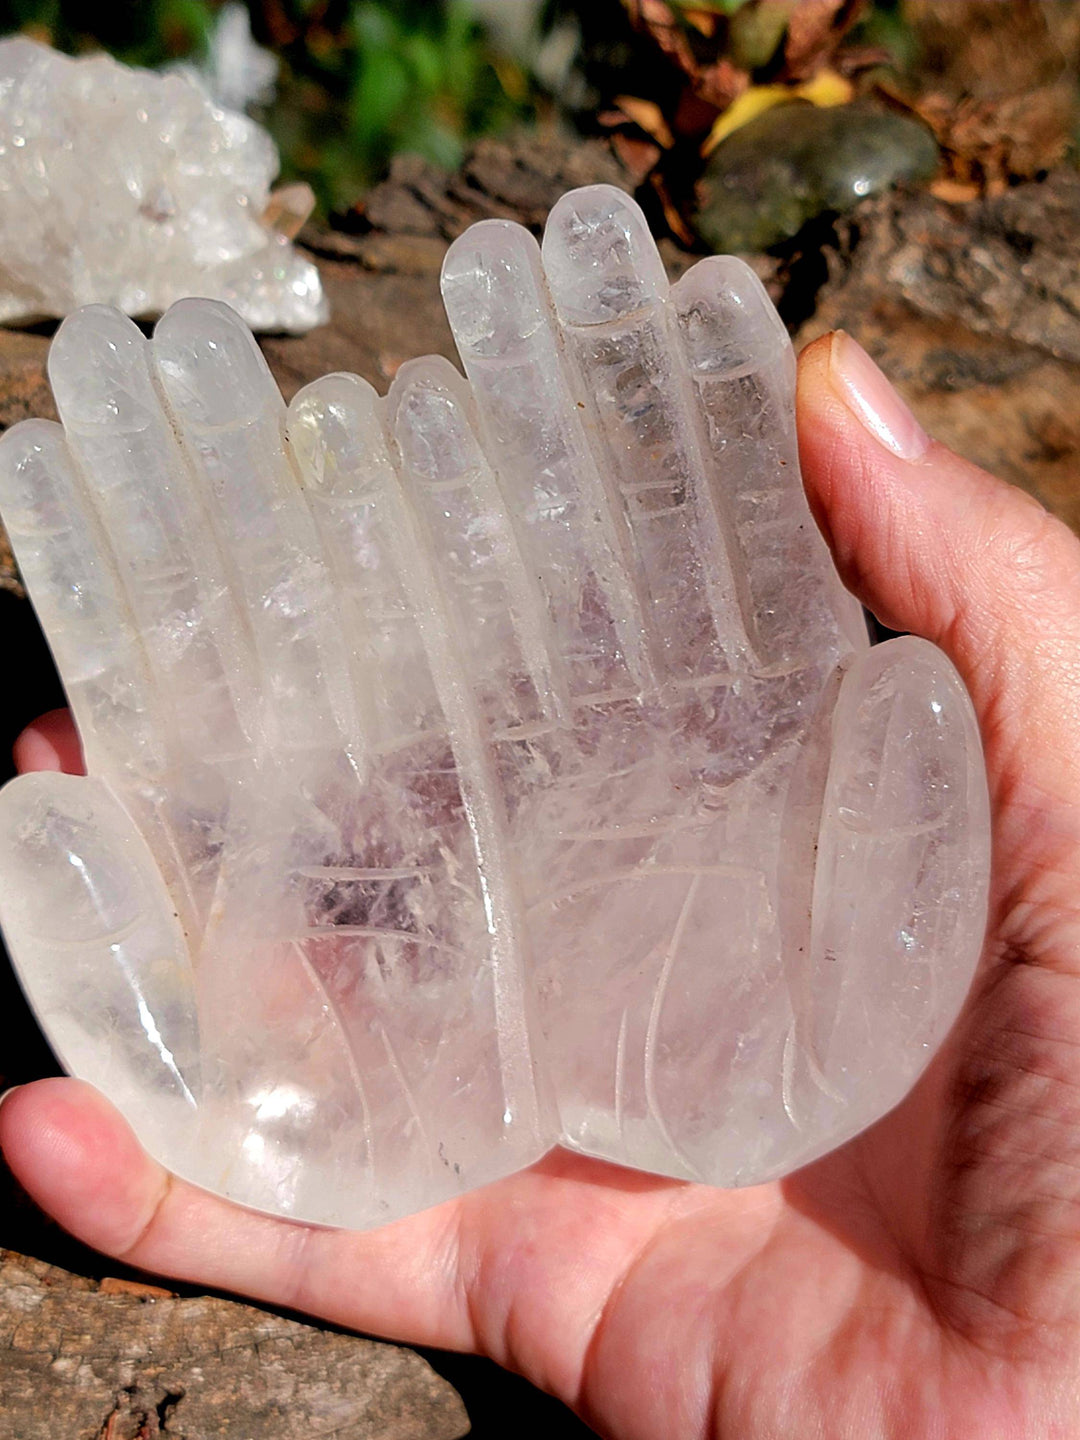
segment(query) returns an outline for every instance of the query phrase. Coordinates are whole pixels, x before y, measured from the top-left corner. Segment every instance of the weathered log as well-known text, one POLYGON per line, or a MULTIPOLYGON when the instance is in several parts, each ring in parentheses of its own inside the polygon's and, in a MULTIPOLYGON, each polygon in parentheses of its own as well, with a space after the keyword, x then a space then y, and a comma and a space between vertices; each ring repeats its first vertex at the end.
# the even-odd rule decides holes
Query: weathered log
POLYGON ((0 1256, 0 1440, 150 1440, 161 1435, 193 1440, 310 1440, 318 1435, 344 1440, 454 1440, 468 1432, 468 1418, 457 1394, 416 1352, 301 1323, 212 1296, 179 1298, 157 1287, 93 1281, 5 1251, 0 1256))
POLYGON ((798 334, 800 344, 834 327, 845 327, 870 351, 907 399, 927 430, 959 453, 1031 492, 1080 533, 1080 281, 1074 261, 1080 236, 1080 172, 1062 168, 1043 181, 1018 186, 1001 195, 954 206, 925 193, 887 196, 860 209, 840 229, 837 245, 821 252, 833 271, 817 296, 816 310, 798 334))

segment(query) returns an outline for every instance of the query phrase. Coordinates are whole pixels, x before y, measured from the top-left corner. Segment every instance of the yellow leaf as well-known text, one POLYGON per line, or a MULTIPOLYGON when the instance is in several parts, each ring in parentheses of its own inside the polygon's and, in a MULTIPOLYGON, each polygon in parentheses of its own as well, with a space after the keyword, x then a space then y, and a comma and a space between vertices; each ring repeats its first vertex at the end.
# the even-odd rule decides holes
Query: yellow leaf
POLYGON ((752 86, 737 97, 716 120, 702 148, 702 154, 707 156, 729 135, 769 109, 795 99, 802 99, 820 107, 827 107, 846 104, 852 99, 854 92, 851 82, 834 71, 825 68, 810 80, 798 86, 772 85, 752 86))
POLYGON ((702 153, 707 156, 726 137, 765 111, 792 98, 794 92, 792 88, 780 85, 762 85, 751 87, 735 98, 716 120, 702 148, 702 153))
POLYGON ((850 102, 853 97, 854 89, 851 81, 830 69, 824 68, 810 79, 796 88, 794 94, 820 107, 838 106, 850 102))

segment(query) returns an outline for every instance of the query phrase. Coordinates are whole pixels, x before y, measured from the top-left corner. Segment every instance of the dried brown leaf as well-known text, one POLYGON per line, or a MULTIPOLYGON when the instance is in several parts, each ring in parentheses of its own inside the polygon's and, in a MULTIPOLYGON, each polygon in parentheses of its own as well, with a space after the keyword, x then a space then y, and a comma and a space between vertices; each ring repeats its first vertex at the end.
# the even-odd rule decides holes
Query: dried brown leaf
POLYGON ((981 192, 979 186, 973 182, 963 182, 943 177, 933 180, 928 188, 931 194, 937 198, 951 204, 967 203, 978 198, 981 192))
POLYGON ((949 0, 904 0, 903 15, 913 29, 920 53, 920 70, 933 78, 927 86, 956 98, 965 96, 985 100, 1032 91, 1056 82, 1080 60, 1080 27, 1077 23, 1075 0, 1064 6, 1051 0, 949 0))
POLYGON ((632 96, 616 96, 615 103, 619 110, 664 149, 670 149, 675 142, 672 132, 659 106, 654 101, 632 96))
POLYGON ((697 63, 685 31, 671 7, 662 0, 623 0, 632 22, 652 39, 664 55, 691 77, 697 70, 697 63))
POLYGON ((153 1285, 110 1276, 105 1276, 97 1287, 100 1294, 134 1296, 139 1298, 151 1300, 176 1298, 175 1292, 153 1285))
POLYGON ((943 150, 947 178, 962 184, 976 184, 982 191, 992 191, 1016 180, 1033 178, 1057 164, 1066 154, 1078 113, 1075 87, 1064 81, 1020 93, 987 99, 963 98, 958 100, 937 91, 920 97, 912 104, 915 112, 930 126, 943 150))
POLYGON ((856 77, 867 71, 895 64, 895 58, 890 50, 881 46, 861 45, 843 46, 834 57, 835 67, 839 73, 848 78, 856 77))
POLYGON ((716 33, 720 18, 715 11, 684 8, 682 14, 686 22, 692 26, 707 38, 712 38, 716 33))
POLYGON ((662 153, 661 147, 648 140, 621 132, 615 132, 611 137, 611 145, 617 157, 626 169, 635 189, 653 171, 662 153))
POLYGON ((663 177, 659 171, 654 171, 649 177, 649 182, 655 191, 661 206, 665 220, 671 233, 681 245, 688 249, 694 248, 698 243, 697 238, 687 223, 680 208, 670 193, 663 177))
POLYGON ((784 49, 784 79, 804 79, 826 61, 830 61, 847 32, 865 9, 865 0, 799 0, 789 18, 784 49))
POLYGON ((695 91, 700 100, 719 111, 724 109, 750 86, 750 76, 746 71, 736 66, 731 60, 725 58, 710 67, 699 72, 695 82, 695 91))

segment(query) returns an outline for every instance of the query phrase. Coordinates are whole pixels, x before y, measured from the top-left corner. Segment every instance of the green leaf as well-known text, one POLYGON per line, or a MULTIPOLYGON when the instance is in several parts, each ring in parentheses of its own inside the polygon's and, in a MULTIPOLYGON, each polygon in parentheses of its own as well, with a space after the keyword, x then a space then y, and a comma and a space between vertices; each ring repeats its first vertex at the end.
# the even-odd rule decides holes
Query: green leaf
POLYGON ((435 41, 423 34, 413 34, 402 43, 402 56, 408 62, 414 83, 431 94, 439 90, 444 80, 444 57, 435 41))
POLYGON ((365 56, 359 70, 350 105, 353 134, 360 139, 370 137, 390 125, 410 94, 410 81, 408 73, 399 56, 388 50, 374 50, 365 56))

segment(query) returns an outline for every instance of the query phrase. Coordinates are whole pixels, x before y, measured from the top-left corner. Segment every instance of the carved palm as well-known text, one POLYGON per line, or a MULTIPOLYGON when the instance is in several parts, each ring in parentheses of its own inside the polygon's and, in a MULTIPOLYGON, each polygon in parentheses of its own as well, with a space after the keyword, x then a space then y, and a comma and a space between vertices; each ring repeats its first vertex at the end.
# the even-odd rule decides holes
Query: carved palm
POLYGON ((27 421, 0 441, 0 500, 81 728, 90 779, 38 774, 12 783, 0 801, 0 903, 6 933, 29 994, 66 1064, 110 1093, 153 1151, 183 1175, 246 1203, 326 1223, 375 1224, 521 1167, 558 1141, 631 1165, 731 1185, 778 1176, 852 1135, 901 1098, 956 1015, 982 939, 987 857, 985 785, 974 721, 960 682, 940 651, 910 638, 869 650, 858 608, 838 583, 801 494, 793 420, 793 358, 783 327, 750 269, 729 257, 703 260, 671 290, 640 211, 621 192, 599 186, 565 196, 550 218, 542 252, 519 226, 487 221, 451 247, 443 292, 467 376, 434 357, 403 366, 385 401, 355 376, 325 376, 284 406, 250 333, 225 306, 182 300, 148 340, 117 312, 92 306, 67 320, 54 342, 49 369, 64 427, 27 421))

